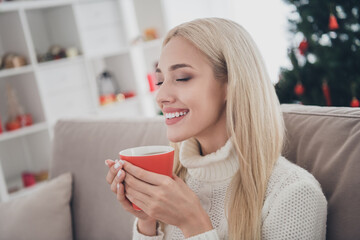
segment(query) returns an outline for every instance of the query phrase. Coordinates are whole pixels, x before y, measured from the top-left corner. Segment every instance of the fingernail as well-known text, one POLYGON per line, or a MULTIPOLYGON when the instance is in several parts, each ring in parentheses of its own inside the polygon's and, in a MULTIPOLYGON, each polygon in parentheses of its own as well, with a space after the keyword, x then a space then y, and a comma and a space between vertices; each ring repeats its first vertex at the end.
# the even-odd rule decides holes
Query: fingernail
POLYGON ((118 171, 117 175, 119 179, 122 173, 122 171, 120 169, 119 172, 118 171))
POLYGON ((119 162, 121 162, 122 165, 124 165, 124 161, 120 159, 119 162))
POLYGON ((120 166, 120 164, 117 160, 116 163, 114 166, 115 169, 118 169, 120 166))
POLYGON ((117 189, 119 189, 120 184, 118 182, 117 185, 117 189))
POLYGON ((109 166, 107 162, 107 160, 105 160, 105 165, 108 166, 109 166))

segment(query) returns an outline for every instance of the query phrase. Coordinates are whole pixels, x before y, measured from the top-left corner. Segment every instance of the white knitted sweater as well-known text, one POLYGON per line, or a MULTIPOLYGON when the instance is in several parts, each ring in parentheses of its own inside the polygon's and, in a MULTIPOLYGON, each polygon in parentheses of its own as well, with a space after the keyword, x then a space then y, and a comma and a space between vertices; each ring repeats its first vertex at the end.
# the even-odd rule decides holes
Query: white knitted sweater
MULTIPOLYGON (((325 239, 326 227, 327 203, 320 186, 316 179, 308 172, 281 156, 278 160, 275 166, 272 174, 269 180, 265 199, 262 211, 262 239, 274 240, 291 239, 309 239, 314 240, 321 239, 325 239)), ((210 231, 188 238, 192 240, 209 240, 228 239, 228 225, 225 213, 225 208, 224 203, 226 191, 229 186, 231 179, 239 167, 235 151, 230 140, 221 148, 215 152, 204 156, 200 155, 199 143, 193 138, 182 142, 180 149, 180 160, 183 166, 187 168, 188 172, 185 182, 196 194, 199 198, 202 205, 208 214, 212 223, 214 229, 210 231)), ((150 237, 143 235, 138 232, 136 218, 133 231, 133 240, 172 240, 185 239, 180 229, 171 225, 166 225, 163 233, 158 227, 158 235, 150 237)))

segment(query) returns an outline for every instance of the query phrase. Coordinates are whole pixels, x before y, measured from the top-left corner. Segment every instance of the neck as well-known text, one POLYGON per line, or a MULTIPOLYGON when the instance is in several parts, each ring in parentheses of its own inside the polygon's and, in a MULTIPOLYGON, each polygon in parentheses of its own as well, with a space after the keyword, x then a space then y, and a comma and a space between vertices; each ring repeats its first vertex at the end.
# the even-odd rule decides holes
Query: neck
POLYGON ((203 157, 204 156, 217 151, 220 148, 225 145, 225 144, 229 138, 229 135, 227 134, 226 123, 226 111, 223 111, 222 115, 220 117, 219 121, 205 132, 198 136, 195 136, 195 139, 199 142, 200 146, 200 153, 203 157))

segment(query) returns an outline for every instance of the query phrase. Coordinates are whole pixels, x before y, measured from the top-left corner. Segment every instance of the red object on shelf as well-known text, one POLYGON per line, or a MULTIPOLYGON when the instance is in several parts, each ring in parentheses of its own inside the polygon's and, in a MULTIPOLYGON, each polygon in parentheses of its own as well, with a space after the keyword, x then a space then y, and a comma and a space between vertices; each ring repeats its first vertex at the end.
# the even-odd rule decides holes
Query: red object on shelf
POLYGON ((116 98, 115 94, 110 94, 106 95, 102 95, 99 97, 100 105, 105 105, 111 103, 113 103, 114 102, 116 98))
POLYGON ((22 175, 23 185, 26 187, 28 187, 36 184, 35 176, 31 173, 27 172, 23 172, 22 175))
POLYGON ((134 97, 135 96, 135 92, 131 91, 127 91, 129 92, 123 92, 122 94, 124 95, 125 99, 128 98, 134 97))
POLYGON ((359 100, 355 97, 353 97, 353 98, 350 105, 352 107, 359 107, 360 105, 360 104, 359 100))
POLYGON ((31 114, 24 114, 17 116, 17 121, 19 121, 22 127, 26 126, 30 126, 34 123, 33 122, 31 114))
POLYGON ((149 85, 150 92, 152 92, 156 90, 157 89, 155 83, 155 75, 154 73, 150 73, 146 75, 148 76, 147 77, 149 85))
POLYGON ((329 29, 331 30, 335 30, 339 28, 339 27, 336 17, 332 14, 330 14, 329 21, 329 29))
POLYGON ((7 131, 11 131, 21 128, 21 123, 17 120, 12 120, 14 121, 7 122, 6 125, 6 129, 7 131))

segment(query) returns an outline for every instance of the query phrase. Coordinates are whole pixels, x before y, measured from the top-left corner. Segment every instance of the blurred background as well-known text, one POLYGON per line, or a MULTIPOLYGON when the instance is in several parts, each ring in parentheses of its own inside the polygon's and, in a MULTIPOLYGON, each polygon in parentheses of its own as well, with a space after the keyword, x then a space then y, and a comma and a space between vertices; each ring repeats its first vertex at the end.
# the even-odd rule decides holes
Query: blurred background
POLYGON ((252 35, 262 54, 271 80, 275 87, 281 103, 305 104, 325 106, 336 106, 359 107, 360 87, 359 60, 360 34, 359 1, 311 0, 251 0, 103 0, 36 0, 0 1, 0 199, 15 198, 27 193, 28 188, 47 179, 54 125, 59 118, 78 117, 151 117, 161 114, 155 102, 156 90, 154 72, 159 56, 163 38, 167 31, 180 23, 203 17, 220 17, 233 20, 244 26, 252 35))

